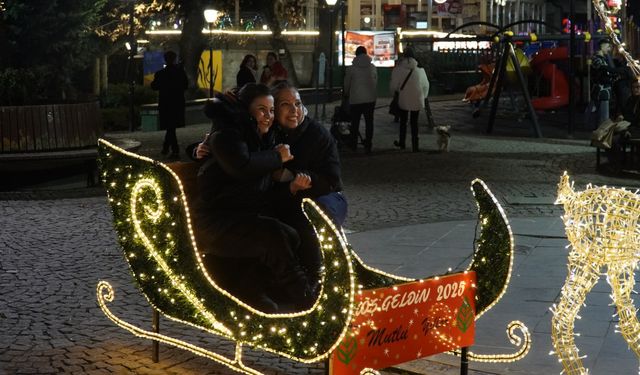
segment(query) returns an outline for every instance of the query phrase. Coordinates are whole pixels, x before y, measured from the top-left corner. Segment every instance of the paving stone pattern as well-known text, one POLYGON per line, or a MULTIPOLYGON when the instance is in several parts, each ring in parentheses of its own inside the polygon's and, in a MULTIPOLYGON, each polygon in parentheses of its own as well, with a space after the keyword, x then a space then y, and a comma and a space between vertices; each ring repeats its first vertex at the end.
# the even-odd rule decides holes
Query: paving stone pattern
MULTIPOLYGON (((4 193, 0 205, 0 374, 233 374, 229 369, 185 351, 161 346, 161 362, 151 362, 151 344, 115 326, 100 312, 95 299, 96 282, 103 279, 110 281, 115 288, 116 298, 112 304, 114 312, 130 322, 143 327, 151 327, 151 309, 136 288, 116 241, 107 201, 98 188, 99 196, 68 198, 69 193, 42 192, 4 193)), ((475 218, 476 210, 469 188, 472 178, 483 178, 501 201, 506 196, 553 196, 562 170, 569 170, 579 185, 589 182, 635 186, 638 181, 597 175, 594 170, 595 153, 585 139, 585 132, 575 134, 577 139, 535 139, 528 136, 527 119, 519 123, 506 117, 499 119, 494 136, 483 135, 486 116, 473 121, 468 107, 460 102, 432 102, 436 123, 452 125, 449 153, 436 153, 436 136, 424 125, 425 119, 421 113, 421 153, 393 149, 397 125, 393 123, 382 100, 377 113, 372 155, 365 155, 361 147, 358 151, 342 150, 342 157, 345 192, 351 205, 346 227, 354 232, 415 224, 475 218)), ((323 364, 303 365, 266 353, 247 350, 245 361, 268 374, 321 374, 325 370, 323 364)), ((230 355, 234 349, 228 341, 213 338, 164 319, 160 322, 163 331, 230 355)), ((506 205, 507 214, 514 217, 541 216, 560 216, 561 208, 551 205, 506 205)), ((137 133, 114 134, 143 141, 141 153, 158 158, 163 132, 137 133)), ((182 146, 199 139, 209 126, 204 124, 178 130, 178 137, 182 146)), ((563 128, 553 123, 551 116, 551 124, 542 128, 546 132, 563 134, 563 128)), ((431 373, 439 374, 438 365, 433 366, 431 373)))

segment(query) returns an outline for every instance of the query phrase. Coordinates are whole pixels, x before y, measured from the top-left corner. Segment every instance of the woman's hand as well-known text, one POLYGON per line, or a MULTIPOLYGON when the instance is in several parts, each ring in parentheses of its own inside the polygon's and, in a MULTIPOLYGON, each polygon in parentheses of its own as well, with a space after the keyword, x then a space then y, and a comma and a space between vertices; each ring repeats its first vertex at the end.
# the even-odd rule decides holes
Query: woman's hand
POLYGON ((209 137, 209 133, 208 132, 205 136, 204 141, 199 144, 198 145, 195 152, 195 158, 199 160, 203 159, 207 157, 211 154, 211 151, 207 143, 208 137, 209 137))
POLYGON ((308 189, 312 187, 312 183, 311 178, 309 175, 302 173, 298 173, 290 184, 290 191, 293 196, 299 191, 308 189))
POLYGON ((284 163, 293 159, 294 158, 290 151, 289 145, 285 144, 277 144, 274 149, 279 153, 282 163, 284 163))

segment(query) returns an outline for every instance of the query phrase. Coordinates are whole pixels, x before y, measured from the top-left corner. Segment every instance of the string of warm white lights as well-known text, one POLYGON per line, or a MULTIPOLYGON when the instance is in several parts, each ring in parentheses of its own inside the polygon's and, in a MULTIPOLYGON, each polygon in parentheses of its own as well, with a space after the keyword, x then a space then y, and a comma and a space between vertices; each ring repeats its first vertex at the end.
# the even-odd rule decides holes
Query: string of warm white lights
POLYGON ((97 298, 99 307, 107 317, 117 325, 125 329, 135 335, 142 338, 154 340, 183 349, 188 350, 198 355, 220 363, 239 372, 254 375, 261 375, 262 373, 247 367, 242 363, 241 346, 240 342, 236 346, 236 358, 233 360, 184 341, 164 335, 146 330, 141 329, 119 318, 111 312, 106 303, 114 300, 115 294, 111 285, 105 281, 100 281, 97 286, 97 298))
POLYGON ((619 9, 620 8, 609 8, 606 1, 600 0, 592 0, 594 9, 598 15, 601 21, 604 25, 605 31, 609 36, 612 43, 619 53, 626 61, 628 66, 632 71, 636 78, 640 80, 640 61, 633 58, 631 54, 625 49, 625 43, 621 41, 614 28, 614 26, 610 16, 615 16, 619 9))
MULTIPOLYGON (((480 228, 480 237, 477 241, 472 262, 468 269, 475 271, 477 276, 476 313, 476 321, 502 299, 508 287, 512 271, 514 252, 514 243, 512 231, 506 215, 501 205, 490 190, 482 180, 476 178, 470 186, 477 203, 480 228)), ((493 354, 480 354, 472 352, 467 353, 469 360, 479 362, 495 362, 500 363, 517 361, 526 356, 531 349, 531 336, 529 330, 523 322, 515 320, 509 323, 507 327, 507 335, 511 343, 519 348, 515 353, 493 354), (521 333, 522 337, 518 336, 517 331, 521 333)), ((459 356, 461 351, 457 350, 449 353, 459 356)))
POLYGON ((193 325, 199 328, 306 363, 322 360, 332 352, 346 333, 354 309, 355 277, 347 246, 341 233, 315 203, 305 201, 306 211, 312 211, 311 218, 322 247, 325 277, 321 296, 309 310, 290 314, 266 314, 252 308, 217 286, 204 267, 192 230, 187 200, 179 178, 165 165, 123 150, 100 140, 100 163, 122 246, 135 277, 144 294, 155 308, 171 319, 193 325), (219 331, 208 329, 214 319, 228 331, 219 331), (138 210, 144 214, 138 220, 138 210))
MULTIPOLYGON (((168 318, 237 341, 236 358, 232 360, 169 337, 139 329, 113 315, 104 302, 113 300, 113 291, 107 282, 98 283, 98 297, 101 308, 113 322, 139 336, 164 342, 220 362, 244 373, 257 373, 242 364, 241 344, 247 344, 304 363, 316 362, 327 357, 351 331, 350 325, 353 316, 356 290, 384 287, 413 280, 380 271, 365 264, 353 251, 344 234, 313 201, 306 199, 302 202, 303 210, 312 224, 322 250, 323 274, 320 296, 312 307, 305 311, 287 314, 266 314, 253 308, 218 286, 206 269, 193 232, 188 200, 180 178, 169 166, 121 149, 104 140, 99 140, 99 150, 101 175, 106 186, 121 247, 125 250, 125 257, 141 290, 151 305, 168 318)), ((480 212, 481 232, 470 268, 483 277, 479 277, 477 298, 478 316, 493 306, 503 295, 510 277, 513 253, 511 232, 503 211, 484 183, 477 180, 472 184, 480 212)), ((522 340, 509 329, 510 338, 520 346, 522 340)), ((517 355, 503 355, 512 358, 527 352, 521 348, 517 355)), ((530 342, 527 332, 524 342, 530 342)))
POLYGON ((566 374, 571 375, 580 375, 589 373, 581 360, 587 356, 581 356, 575 343, 574 322, 580 318, 578 314, 585 301, 587 295, 596 284, 604 267, 606 267, 607 280, 613 291, 612 298, 617 308, 620 332, 632 350, 640 357, 640 327, 631 295, 635 284, 634 275, 640 259, 640 233, 637 228, 640 215, 640 195, 622 188, 594 187, 589 184, 583 192, 575 192, 566 171, 559 182, 557 204, 563 204, 565 212, 563 219, 568 239, 571 244, 571 251, 568 258, 568 274, 557 305, 552 306, 552 343, 566 374))

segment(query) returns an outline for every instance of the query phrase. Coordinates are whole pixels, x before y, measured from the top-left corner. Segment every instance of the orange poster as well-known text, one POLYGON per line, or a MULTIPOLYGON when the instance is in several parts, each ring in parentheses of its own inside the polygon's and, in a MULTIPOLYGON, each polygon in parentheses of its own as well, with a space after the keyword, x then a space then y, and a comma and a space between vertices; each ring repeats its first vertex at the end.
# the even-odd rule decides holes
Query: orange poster
POLYGON ((364 368, 379 369, 458 348, 470 346, 474 343, 475 321, 475 272, 470 271, 403 284, 397 286, 363 291, 356 298, 356 307, 351 330, 332 354, 330 364, 330 374, 339 375, 359 374, 364 368))

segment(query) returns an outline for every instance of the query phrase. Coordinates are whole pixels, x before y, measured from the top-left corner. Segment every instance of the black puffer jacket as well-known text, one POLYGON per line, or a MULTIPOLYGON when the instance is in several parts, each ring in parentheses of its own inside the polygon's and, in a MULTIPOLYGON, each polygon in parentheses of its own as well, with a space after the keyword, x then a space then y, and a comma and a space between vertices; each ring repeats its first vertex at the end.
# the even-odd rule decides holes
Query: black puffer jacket
POLYGON ((296 196, 315 198, 333 192, 342 191, 342 186, 339 155, 335 141, 329 132, 321 125, 310 118, 305 116, 304 121, 294 129, 290 130, 279 128, 276 137, 276 143, 289 144, 294 159, 286 163, 285 167, 295 173, 305 173, 311 176, 312 188, 301 192, 296 196))
POLYGON ((199 216, 214 217, 224 216, 226 221, 232 216, 261 213, 267 208, 273 184, 271 177, 272 172, 282 167, 280 155, 273 148, 273 136, 271 132, 261 137, 257 131, 257 126, 246 110, 233 101, 232 97, 220 95, 207 105, 205 111, 214 123, 208 142, 212 156, 205 161, 198 174, 198 182, 200 201, 198 205, 199 216))

